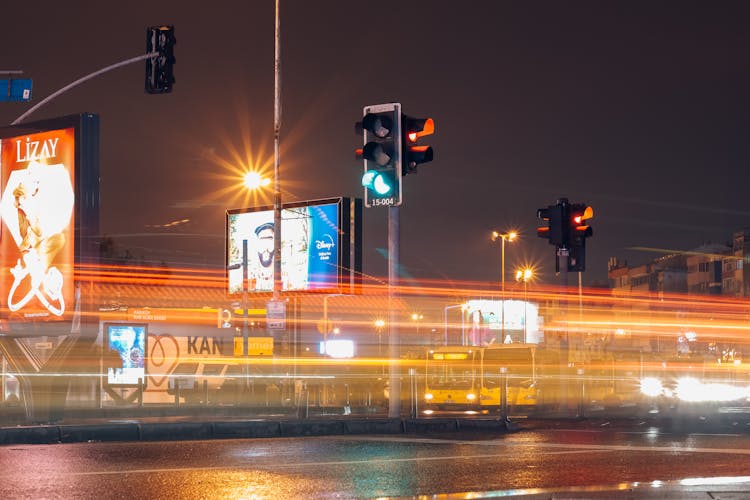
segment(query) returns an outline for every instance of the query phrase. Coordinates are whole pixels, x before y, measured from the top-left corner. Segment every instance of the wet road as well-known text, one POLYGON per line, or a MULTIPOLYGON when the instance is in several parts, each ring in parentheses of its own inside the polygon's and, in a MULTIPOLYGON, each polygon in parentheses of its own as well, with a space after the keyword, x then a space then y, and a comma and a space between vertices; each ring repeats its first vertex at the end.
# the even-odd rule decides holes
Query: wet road
POLYGON ((746 427, 714 429, 709 432, 679 432, 635 422, 627 426, 588 421, 527 423, 520 432, 506 434, 474 433, 421 435, 355 436, 166 442, 52 444, 0 446, 0 498, 362 498, 443 495, 447 498, 476 498, 494 496, 525 496, 529 498, 623 498, 642 497, 681 498, 750 498, 750 432, 746 427))

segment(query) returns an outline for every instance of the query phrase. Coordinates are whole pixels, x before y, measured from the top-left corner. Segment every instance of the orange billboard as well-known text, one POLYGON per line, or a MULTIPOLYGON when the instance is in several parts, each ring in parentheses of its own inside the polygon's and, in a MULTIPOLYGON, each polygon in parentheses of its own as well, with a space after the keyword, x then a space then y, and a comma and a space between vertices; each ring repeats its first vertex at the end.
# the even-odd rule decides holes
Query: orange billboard
POLYGON ((9 320, 42 321, 68 318, 74 307, 74 226, 76 141, 74 127, 0 138, 0 215, 2 222, 0 233, 0 300, 9 320))

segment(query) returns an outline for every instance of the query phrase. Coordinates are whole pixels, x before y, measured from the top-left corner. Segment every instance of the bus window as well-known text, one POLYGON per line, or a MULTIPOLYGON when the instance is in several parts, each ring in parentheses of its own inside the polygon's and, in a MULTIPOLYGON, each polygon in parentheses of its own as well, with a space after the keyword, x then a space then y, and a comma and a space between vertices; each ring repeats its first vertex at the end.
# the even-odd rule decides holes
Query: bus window
POLYGON ((503 368, 511 381, 520 382, 525 379, 535 379, 534 347, 498 346, 496 347, 492 346, 484 349, 482 366, 484 380, 487 385, 492 385, 492 382, 498 380, 502 368, 503 368))
POLYGON ((429 353, 427 361, 427 366, 426 370, 427 376, 427 386, 434 389, 470 389, 473 385, 476 374, 475 357, 475 352, 471 350, 466 351, 452 352, 442 351, 429 353))

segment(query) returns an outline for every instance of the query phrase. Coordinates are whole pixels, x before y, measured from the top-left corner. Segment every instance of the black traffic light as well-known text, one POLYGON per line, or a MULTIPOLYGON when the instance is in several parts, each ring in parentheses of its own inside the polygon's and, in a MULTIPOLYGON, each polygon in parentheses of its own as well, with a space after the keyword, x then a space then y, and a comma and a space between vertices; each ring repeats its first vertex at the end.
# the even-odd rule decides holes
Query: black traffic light
POLYGON ((570 204, 567 198, 560 198, 555 205, 551 205, 537 210, 537 217, 542 219, 548 224, 537 228, 537 235, 542 238, 548 239, 550 244, 555 245, 556 249, 556 271, 559 271, 561 259, 567 257, 567 262, 563 262, 568 272, 585 271, 585 239, 593 235, 593 229, 585 222, 593 217, 593 208, 583 203, 570 204))
POLYGON ((417 145, 418 138, 433 134, 435 128, 433 118, 415 118, 402 114, 401 118, 402 138, 402 160, 403 166, 402 175, 406 175, 410 173, 416 173, 418 165, 432 161, 434 154, 431 146, 417 145))
POLYGON ((363 121, 355 123, 355 129, 364 135, 364 148, 356 150, 357 158, 364 160, 364 173, 362 178, 365 206, 369 207, 378 206, 399 206, 402 202, 402 160, 401 105, 397 102, 363 107, 363 121))
POLYGON ((587 237, 592 236, 593 232, 592 228, 587 224, 586 220, 593 218, 593 208, 584 204, 571 204, 569 210, 568 227, 569 235, 568 240, 571 246, 575 246, 584 242, 587 237))
POLYGON ((542 219, 547 222, 546 226, 537 227, 537 233, 538 237, 548 239, 549 243, 558 247, 566 245, 566 240, 568 232, 564 222, 567 217, 567 213, 569 206, 566 198, 558 200, 557 205, 551 205, 546 208, 537 209, 537 217, 542 219))
POLYGON ((146 60, 146 72, 145 89, 147 93, 154 94, 168 93, 172 91, 172 86, 175 81, 173 71, 173 67, 175 63, 174 48, 176 41, 174 34, 174 27, 170 25, 161 25, 147 28, 147 45, 146 49, 147 55, 156 51, 156 55, 146 60))
POLYGON ((576 272, 585 271, 585 248, 586 238, 592 236, 593 232, 592 228, 587 224, 587 220, 593 218, 593 208, 584 204, 570 204, 568 223, 568 234, 569 252, 567 268, 571 272, 576 272))

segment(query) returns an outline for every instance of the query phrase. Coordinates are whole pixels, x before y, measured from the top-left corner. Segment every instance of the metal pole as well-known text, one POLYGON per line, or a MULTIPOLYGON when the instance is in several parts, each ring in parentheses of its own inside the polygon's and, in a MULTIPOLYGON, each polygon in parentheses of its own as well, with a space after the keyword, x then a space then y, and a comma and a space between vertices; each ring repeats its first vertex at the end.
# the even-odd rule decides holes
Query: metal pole
POLYGON ((280 21, 279 6, 280 0, 275 0, 275 47, 274 70, 275 79, 274 108, 274 227, 275 231, 274 244, 273 289, 273 300, 279 300, 281 287, 281 195, 279 175, 280 153, 279 145, 280 141, 281 115, 281 73, 280 50, 280 21))
POLYGON ((523 343, 526 344, 527 342, 527 280, 528 279, 524 278, 524 324, 523 343))
POLYGON ((328 346, 327 345, 327 335, 329 330, 328 317, 328 295, 323 297, 323 321, 324 325, 323 332, 323 349, 327 351, 328 346))
POLYGON ((243 344, 242 355, 245 359, 248 355, 248 285, 248 239, 242 239, 242 280, 243 306, 242 304, 243 312, 243 325, 242 329, 243 339, 243 344))
POLYGON ((505 259, 505 235, 501 235, 501 336, 500 343, 504 343, 505 339, 505 323, 504 319, 505 305, 505 267, 504 263, 505 259))
POLYGON ((466 345, 465 326, 465 310, 463 306, 461 309, 461 328, 462 342, 461 346, 466 345))
POLYGON ((249 335, 248 328, 248 250, 248 239, 242 239, 242 269, 243 315, 242 337, 243 341, 242 355, 243 359, 243 368, 244 388, 247 389, 249 376, 248 363, 248 339, 249 335))
POLYGON ((78 79, 55 92, 35 105, 24 113, 11 123, 11 125, 15 125, 19 123, 25 118, 39 108, 56 97, 86 81, 114 69, 147 59, 156 57, 159 53, 155 51, 153 52, 122 61, 106 67, 78 79))
POLYGON ((452 306, 446 306, 444 309, 444 329, 445 345, 447 348, 448 344, 448 322, 447 315, 448 309, 452 306))
POLYGON ((400 207, 388 207, 388 253, 389 257, 388 268, 388 300, 389 320, 388 324, 389 332, 389 418, 399 418, 401 413, 401 382, 399 361, 400 357, 400 338, 396 324, 398 319, 393 302, 396 295, 398 283, 398 277, 397 273, 399 257, 400 217, 400 207))

